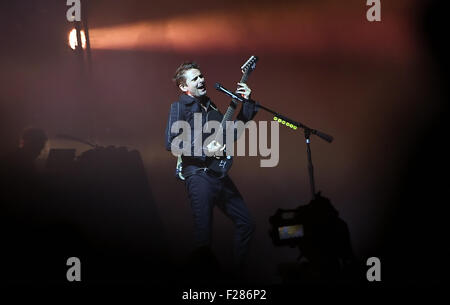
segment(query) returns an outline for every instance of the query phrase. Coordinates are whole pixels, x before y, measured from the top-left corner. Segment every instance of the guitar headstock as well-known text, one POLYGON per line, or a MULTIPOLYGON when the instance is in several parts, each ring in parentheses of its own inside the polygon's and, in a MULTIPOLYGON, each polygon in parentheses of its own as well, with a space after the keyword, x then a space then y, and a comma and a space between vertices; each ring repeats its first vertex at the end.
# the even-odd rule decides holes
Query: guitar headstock
POLYGON ((244 73, 249 70, 251 70, 250 72, 254 70, 256 66, 256 63, 258 59, 258 57, 252 55, 244 64, 241 68, 242 73, 244 73))
POLYGON ((258 57, 253 55, 242 65, 241 70, 243 74, 243 78, 246 82, 246 80, 250 73, 254 70, 256 66, 256 62, 258 61, 258 57))

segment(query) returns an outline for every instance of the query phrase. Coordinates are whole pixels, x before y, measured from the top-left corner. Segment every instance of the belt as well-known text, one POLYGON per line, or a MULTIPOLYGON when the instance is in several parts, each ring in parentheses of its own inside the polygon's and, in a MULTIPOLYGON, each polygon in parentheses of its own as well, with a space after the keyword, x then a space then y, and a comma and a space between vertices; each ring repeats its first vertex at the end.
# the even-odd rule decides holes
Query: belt
POLYGON ((206 167, 198 167, 194 168, 191 168, 187 170, 183 170, 183 176, 186 178, 200 172, 204 172, 209 174, 215 177, 220 177, 220 175, 218 174, 206 167))

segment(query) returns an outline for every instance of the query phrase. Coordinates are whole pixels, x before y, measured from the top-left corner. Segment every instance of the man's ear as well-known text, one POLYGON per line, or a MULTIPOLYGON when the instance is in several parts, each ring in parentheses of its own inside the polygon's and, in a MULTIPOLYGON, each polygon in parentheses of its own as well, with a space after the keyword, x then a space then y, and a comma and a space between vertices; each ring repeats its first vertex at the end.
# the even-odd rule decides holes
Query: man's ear
POLYGON ((188 91, 187 85, 183 84, 179 84, 179 87, 181 91, 186 92, 188 91))

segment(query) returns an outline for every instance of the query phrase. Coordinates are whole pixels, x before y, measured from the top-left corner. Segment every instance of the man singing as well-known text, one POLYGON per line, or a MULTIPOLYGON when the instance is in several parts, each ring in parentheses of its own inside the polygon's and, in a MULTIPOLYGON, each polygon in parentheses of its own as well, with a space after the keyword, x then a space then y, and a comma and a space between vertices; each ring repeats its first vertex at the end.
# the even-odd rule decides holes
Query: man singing
MULTIPOLYGON (((172 150, 172 140, 180 134, 171 132, 172 123, 180 120, 188 122, 191 129, 191 156, 182 155, 183 173, 186 187, 190 201, 194 219, 195 237, 198 248, 206 252, 210 251, 213 208, 216 204, 224 214, 231 219, 235 227, 234 246, 234 255, 235 271, 241 271, 250 240, 253 234, 254 226, 248 209, 240 193, 227 174, 222 179, 207 169, 206 160, 212 154, 223 151, 224 147, 219 141, 214 141, 207 147, 208 155, 203 150, 194 154, 194 141, 199 140, 194 137, 194 114, 202 114, 202 128, 206 121, 206 114, 212 110, 218 109, 206 94, 207 90, 204 76, 195 62, 185 62, 179 66, 175 73, 174 80, 177 86, 182 92, 178 101, 172 104, 166 130, 166 150, 172 150)), ((255 103, 245 102, 242 107, 236 119, 245 123, 253 118, 257 111, 255 103)), ((238 83, 238 88, 236 92, 249 99, 252 90, 244 83, 238 83)))

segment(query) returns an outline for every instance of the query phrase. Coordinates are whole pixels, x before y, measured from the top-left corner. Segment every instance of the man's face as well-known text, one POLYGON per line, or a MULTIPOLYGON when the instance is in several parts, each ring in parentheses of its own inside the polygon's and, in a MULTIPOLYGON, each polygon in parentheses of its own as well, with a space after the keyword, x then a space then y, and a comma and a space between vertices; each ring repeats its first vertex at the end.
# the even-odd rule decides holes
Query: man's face
POLYGON ((204 77, 200 70, 196 69, 189 69, 191 70, 187 70, 184 74, 186 81, 186 85, 180 84, 180 89, 187 94, 194 97, 200 97, 206 95, 206 86, 204 77))

